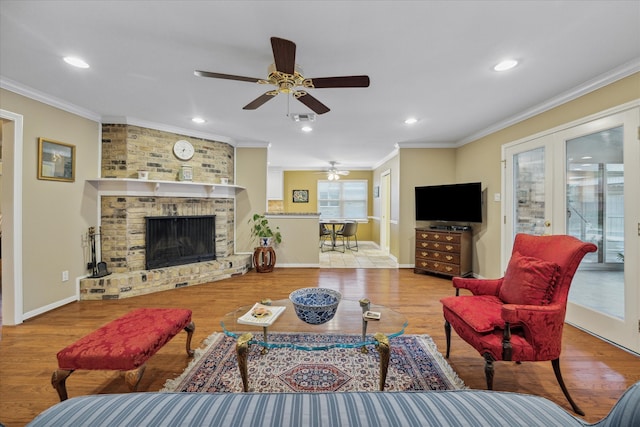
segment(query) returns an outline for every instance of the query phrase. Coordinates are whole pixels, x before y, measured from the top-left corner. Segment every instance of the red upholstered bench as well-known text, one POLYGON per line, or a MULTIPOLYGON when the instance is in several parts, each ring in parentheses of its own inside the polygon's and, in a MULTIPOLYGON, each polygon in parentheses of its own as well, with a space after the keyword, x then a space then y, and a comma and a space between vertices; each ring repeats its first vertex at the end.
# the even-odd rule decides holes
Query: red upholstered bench
POLYGON ((63 349, 57 353, 58 369, 53 373, 51 381, 62 401, 67 399, 66 379, 72 372, 79 369, 92 370, 114 370, 125 371, 125 380, 131 391, 135 391, 145 369, 145 362, 178 333, 183 329, 187 332, 186 350, 189 356, 193 356, 194 352, 190 347, 195 326, 191 319, 192 310, 184 309, 143 308, 134 310, 119 318, 114 320, 63 349))

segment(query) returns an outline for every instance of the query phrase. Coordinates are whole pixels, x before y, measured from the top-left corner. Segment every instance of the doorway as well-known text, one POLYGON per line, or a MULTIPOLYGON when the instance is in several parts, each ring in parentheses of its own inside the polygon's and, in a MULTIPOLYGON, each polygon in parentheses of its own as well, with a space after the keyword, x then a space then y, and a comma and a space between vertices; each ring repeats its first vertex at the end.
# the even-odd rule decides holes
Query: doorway
POLYGON ((566 321, 593 334, 636 352, 640 352, 640 335, 637 331, 640 301, 640 282, 637 263, 624 262, 630 259, 640 259, 640 241, 637 229, 640 216, 640 173, 637 168, 640 157, 637 131, 640 124, 640 107, 630 105, 554 130, 544 135, 503 146, 505 165, 504 187, 505 191, 504 220, 503 268, 508 261, 515 233, 542 234, 567 234, 596 244, 598 252, 587 254, 573 280, 568 302, 566 321))

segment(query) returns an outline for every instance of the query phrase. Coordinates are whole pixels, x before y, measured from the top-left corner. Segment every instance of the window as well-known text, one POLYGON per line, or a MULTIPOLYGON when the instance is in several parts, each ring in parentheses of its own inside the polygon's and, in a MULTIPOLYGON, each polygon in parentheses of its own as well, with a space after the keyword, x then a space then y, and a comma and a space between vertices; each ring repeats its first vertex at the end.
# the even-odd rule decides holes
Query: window
POLYGON ((368 201, 367 197, 368 193, 368 182, 365 180, 353 180, 331 181, 318 181, 318 209, 323 219, 329 219, 342 218, 366 220, 368 216, 367 211, 368 201))

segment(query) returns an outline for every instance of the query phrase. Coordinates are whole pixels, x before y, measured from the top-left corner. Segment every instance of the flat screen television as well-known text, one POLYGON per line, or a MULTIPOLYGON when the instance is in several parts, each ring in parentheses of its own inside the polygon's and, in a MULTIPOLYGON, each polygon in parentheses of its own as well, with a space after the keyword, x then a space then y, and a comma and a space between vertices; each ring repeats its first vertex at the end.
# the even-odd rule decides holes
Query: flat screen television
POLYGON ((415 187, 415 212, 417 221, 439 221, 461 223, 482 223, 482 190, 480 182, 455 184, 415 187))

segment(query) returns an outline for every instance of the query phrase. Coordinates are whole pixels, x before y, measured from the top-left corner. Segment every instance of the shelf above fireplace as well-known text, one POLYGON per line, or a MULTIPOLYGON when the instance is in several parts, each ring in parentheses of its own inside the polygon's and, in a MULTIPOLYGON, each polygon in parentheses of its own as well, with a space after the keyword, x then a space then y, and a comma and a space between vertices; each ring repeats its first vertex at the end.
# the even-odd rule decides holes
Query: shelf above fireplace
POLYGON ((214 198, 234 198, 238 192, 245 190, 245 187, 228 184, 220 184, 180 181, 146 180, 123 178, 99 178, 97 179, 87 180, 101 195, 108 196, 144 196, 167 197, 191 197, 214 198))

